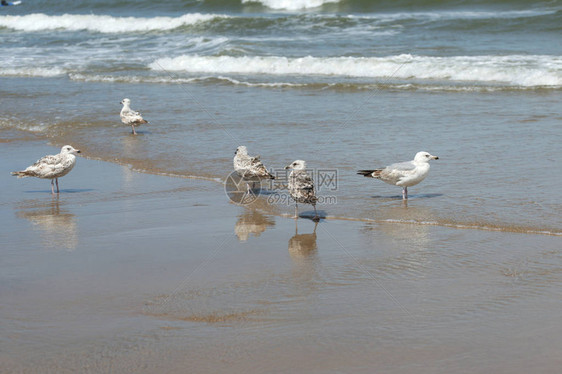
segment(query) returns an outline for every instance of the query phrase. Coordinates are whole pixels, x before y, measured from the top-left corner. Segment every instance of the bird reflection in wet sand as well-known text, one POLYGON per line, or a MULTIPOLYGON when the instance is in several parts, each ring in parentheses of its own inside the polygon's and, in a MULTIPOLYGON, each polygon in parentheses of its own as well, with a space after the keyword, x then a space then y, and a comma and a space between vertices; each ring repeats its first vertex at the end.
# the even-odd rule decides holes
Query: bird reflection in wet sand
POLYGON ((17 213, 17 217, 27 219, 33 224, 34 228, 39 230, 44 244, 46 248, 61 250, 72 251, 77 247, 78 239, 77 221, 75 215, 60 207, 60 202, 57 196, 47 203, 32 203, 22 207, 17 213))
POLYGON ((243 242, 248 240, 248 239, 252 233, 255 237, 259 237, 268 227, 272 227, 275 225, 275 221, 270 217, 263 214, 256 210, 247 208, 244 213, 239 216, 238 220, 235 225, 234 231, 239 240, 243 242))
POLYGON ((288 248, 290 256, 294 260, 298 260, 307 258, 316 253, 317 249, 317 244, 316 242, 317 238, 316 229, 319 222, 315 222, 314 228, 312 233, 306 234, 298 234, 298 219, 295 222, 295 235, 289 239, 288 248))
MULTIPOLYGON (((408 205, 408 200, 402 200, 400 205, 393 205, 379 206, 374 219, 379 223, 375 226, 367 225, 379 234, 384 233, 386 237, 398 240, 402 243, 408 243, 419 248, 425 247, 431 243, 430 235, 431 231, 431 223, 438 221, 430 208, 424 206, 408 205)), ((381 240, 379 238, 373 240, 381 240)))

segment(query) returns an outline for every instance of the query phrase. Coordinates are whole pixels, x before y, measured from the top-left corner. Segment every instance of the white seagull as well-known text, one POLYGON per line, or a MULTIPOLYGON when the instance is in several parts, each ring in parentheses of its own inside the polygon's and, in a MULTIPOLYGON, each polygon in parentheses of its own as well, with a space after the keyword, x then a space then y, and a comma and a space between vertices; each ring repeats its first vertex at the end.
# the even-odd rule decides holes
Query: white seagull
POLYGON ((260 160, 260 156, 249 156, 245 146, 239 146, 234 153, 233 163, 234 169, 239 176, 247 182, 250 181, 255 182, 264 179, 276 179, 266 168, 260 160))
POLYGON ((130 99, 124 98, 120 103, 124 105, 120 113, 121 120, 124 124, 132 126, 132 133, 136 135, 135 126, 139 126, 142 124, 148 123, 148 121, 144 120, 139 112, 134 111, 130 108, 130 99))
POLYGON ((288 187, 290 195, 295 201, 295 218, 298 218, 298 203, 312 204, 315 214, 312 221, 319 221, 319 219, 315 205, 318 199, 315 195, 313 179, 306 173, 306 162, 302 160, 297 160, 285 167, 286 170, 291 169, 292 170, 288 178, 288 187))
POLYGON ((48 155, 43 157, 23 171, 12 172, 11 175, 16 176, 19 178, 28 177, 37 177, 43 179, 51 179, 51 184, 52 194, 54 194, 54 184, 56 181, 57 193, 59 192, 58 178, 62 177, 69 173, 73 168, 76 162, 76 158, 75 155, 81 152, 68 145, 62 147, 60 154, 54 155, 48 155))
POLYGON ((407 191, 407 187, 413 186, 419 183, 425 179, 430 169, 429 161, 434 159, 436 160, 439 158, 424 151, 416 153, 414 160, 410 161, 392 164, 382 169, 368 170, 359 170, 357 174, 358 174, 368 177, 379 179, 389 184, 403 187, 402 195, 404 200, 408 199, 407 191))

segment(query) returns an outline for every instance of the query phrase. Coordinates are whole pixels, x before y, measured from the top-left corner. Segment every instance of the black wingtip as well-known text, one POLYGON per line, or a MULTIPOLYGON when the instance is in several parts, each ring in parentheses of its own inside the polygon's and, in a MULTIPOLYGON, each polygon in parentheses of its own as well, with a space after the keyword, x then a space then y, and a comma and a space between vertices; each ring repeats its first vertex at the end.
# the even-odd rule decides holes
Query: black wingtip
POLYGON ((366 177, 368 177, 372 175, 372 173, 376 170, 361 170, 357 171, 358 176, 359 175, 362 175, 366 177))

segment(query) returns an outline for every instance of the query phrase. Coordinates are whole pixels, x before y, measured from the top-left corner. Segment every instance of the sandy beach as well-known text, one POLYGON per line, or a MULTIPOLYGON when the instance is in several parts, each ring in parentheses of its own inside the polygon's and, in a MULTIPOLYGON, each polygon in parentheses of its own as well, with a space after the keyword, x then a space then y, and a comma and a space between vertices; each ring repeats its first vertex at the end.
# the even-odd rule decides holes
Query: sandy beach
MULTIPOLYGON (((394 223, 380 223, 324 219, 317 225, 307 218, 296 221, 264 208, 263 201, 246 207, 229 202, 220 183, 137 173, 124 166, 79 157, 75 170, 60 180, 61 196, 51 197, 49 180, 11 178, 9 172, 25 166, 25 158, 55 152, 57 148, 40 141, 4 143, 0 149, 3 162, 0 170, 2 239, 0 295, 2 299, 0 327, 2 372, 17 373, 157 373, 299 373, 465 373, 555 373, 562 363, 559 347, 562 342, 560 319, 562 275, 561 271, 560 237, 394 223)), ((405 207, 397 200, 394 209, 415 209, 415 203, 405 207)))

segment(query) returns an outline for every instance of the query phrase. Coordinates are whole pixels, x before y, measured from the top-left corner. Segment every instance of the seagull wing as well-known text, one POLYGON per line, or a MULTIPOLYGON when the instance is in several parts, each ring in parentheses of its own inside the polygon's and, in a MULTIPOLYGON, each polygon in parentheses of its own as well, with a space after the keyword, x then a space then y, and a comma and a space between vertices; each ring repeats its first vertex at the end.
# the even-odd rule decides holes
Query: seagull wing
POLYGON ((128 124, 142 123, 146 123, 146 122, 142 117, 140 113, 132 110, 127 110, 129 111, 122 111, 121 114, 121 118, 123 123, 128 124))
POLYGON ((416 170, 416 166, 413 162, 409 161, 408 162, 404 162, 392 164, 381 170, 380 173, 377 173, 379 178, 384 181, 391 184, 396 184, 400 182, 402 178, 407 177, 413 174, 416 170))
POLYGON ((290 175, 289 185, 289 189, 292 197, 298 202, 314 204, 317 199, 315 195, 313 179, 305 172, 297 172, 290 175))

